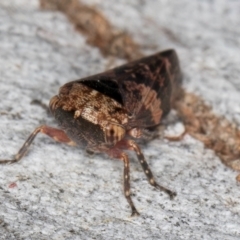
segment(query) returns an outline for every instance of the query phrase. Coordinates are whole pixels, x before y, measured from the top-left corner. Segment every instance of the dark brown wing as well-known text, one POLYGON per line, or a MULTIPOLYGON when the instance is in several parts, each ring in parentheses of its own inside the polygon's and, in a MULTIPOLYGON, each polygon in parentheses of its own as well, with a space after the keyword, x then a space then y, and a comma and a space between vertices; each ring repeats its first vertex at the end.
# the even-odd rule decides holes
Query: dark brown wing
POLYGON ((128 126, 132 127, 147 128, 155 126, 159 124, 162 117, 166 115, 170 110, 172 100, 177 96, 182 80, 177 54, 174 50, 166 50, 166 51, 129 63, 102 73, 79 80, 82 83, 100 92, 113 98, 124 106, 129 113, 130 119, 128 126))
POLYGON ((153 55, 114 69, 121 94, 122 93, 124 105, 132 115, 129 125, 135 126, 139 126, 143 128, 151 127, 159 124, 162 117, 168 113, 171 107, 171 103, 173 88, 180 84, 181 80, 179 66, 177 56, 174 50, 168 50, 163 52, 153 55), (176 69, 178 69, 178 73, 176 75, 176 69))

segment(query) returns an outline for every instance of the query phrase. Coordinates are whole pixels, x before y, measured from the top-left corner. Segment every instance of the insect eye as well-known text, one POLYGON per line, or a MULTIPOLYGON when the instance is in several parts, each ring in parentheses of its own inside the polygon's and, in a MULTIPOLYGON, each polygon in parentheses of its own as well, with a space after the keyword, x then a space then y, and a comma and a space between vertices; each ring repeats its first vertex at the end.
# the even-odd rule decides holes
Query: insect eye
POLYGON ((55 109, 57 108, 57 104, 59 101, 59 97, 57 96, 55 96, 51 98, 49 105, 49 107, 52 113, 54 113, 55 109))
POLYGON ((110 129, 110 135, 114 135, 115 133, 114 129, 110 129))
POLYGON ((125 130, 122 126, 113 124, 109 124, 104 130, 105 134, 105 142, 112 145, 116 144, 116 143, 122 139, 125 135, 125 130))
POLYGON ((128 118, 131 119, 135 116, 134 115, 130 113, 129 115, 128 113, 128 118))

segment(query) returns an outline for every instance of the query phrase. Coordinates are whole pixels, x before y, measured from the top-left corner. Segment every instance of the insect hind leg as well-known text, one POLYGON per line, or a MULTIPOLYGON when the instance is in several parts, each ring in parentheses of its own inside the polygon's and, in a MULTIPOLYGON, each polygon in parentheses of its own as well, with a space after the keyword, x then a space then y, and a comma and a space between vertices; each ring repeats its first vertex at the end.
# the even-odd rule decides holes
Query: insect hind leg
POLYGON ((32 132, 23 145, 13 159, 9 160, 0 160, 0 164, 10 164, 15 163, 21 160, 22 158, 27 152, 30 146, 37 135, 38 133, 42 133, 47 135, 57 141, 60 142, 66 143, 70 145, 75 145, 75 143, 68 138, 64 131, 59 129, 50 127, 45 125, 38 127, 32 132))

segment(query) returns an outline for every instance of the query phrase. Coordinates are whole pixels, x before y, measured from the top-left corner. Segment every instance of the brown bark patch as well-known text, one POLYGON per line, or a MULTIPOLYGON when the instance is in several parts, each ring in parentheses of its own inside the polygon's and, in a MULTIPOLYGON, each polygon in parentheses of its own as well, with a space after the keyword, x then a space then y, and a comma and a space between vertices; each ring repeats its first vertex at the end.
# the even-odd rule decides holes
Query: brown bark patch
POLYGON ((142 56, 140 52, 138 44, 136 44, 128 34, 124 32, 113 27, 105 17, 98 10, 93 7, 86 6, 77 0, 40 0, 40 5, 42 9, 60 11, 64 13, 77 30, 83 34, 87 37, 87 41, 90 45, 98 47, 104 56, 114 56, 125 59, 130 60, 136 59, 142 56))
POLYGON ((211 107, 204 103, 202 99, 194 94, 185 92, 183 96, 180 100, 175 103, 175 107, 183 121, 188 134, 204 143, 205 147, 212 149, 220 158, 224 164, 230 167, 235 170, 240 171, 240 131, 237 125, 231 122, 222 116, 218 116, 213 112, 211 107))

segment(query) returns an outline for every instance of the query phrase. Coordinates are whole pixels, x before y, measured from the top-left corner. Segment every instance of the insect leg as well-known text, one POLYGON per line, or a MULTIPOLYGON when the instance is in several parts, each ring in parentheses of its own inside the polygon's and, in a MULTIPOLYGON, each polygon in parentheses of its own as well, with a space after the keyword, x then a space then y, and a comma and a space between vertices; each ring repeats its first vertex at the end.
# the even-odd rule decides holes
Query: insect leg
POLYGON ((41 132, 42 133, 47 135, 57 141, 69 144, 70 145, 74 145, 75 143, 68 138, 64 131, 54 128, 43 125, 35 129, 30 135, 18 152, 12 160, 0 160, 0 164, 9 164, 17 162, 24 156, 35 138, 37 134, 41 132))
POLYGON ((130 193, 130 177, 129 164, 129 160, 128 156, 124 153, 122 153, 122 159, 124 162, 124 193, 127 200, 132 210, 132 212, 131 216, 138 215, 140 215, 139 214, 134 205, 131 198, 130 193))
POLYGON ((139 161, 143 169, 143 170, 147 177, 150 184, 156 188, 162 191, 163 191, 169 195, 170 199, 174 199, 172 198, 176 196, 176 193, 170 190, 165 187, 160 185, 155 181, 152 173, 148 165, 148 164, 145 159, 143 153, 142 153, 140 148, 139 147, 135 142, 131 140, 127 140, 126 144, 128 145, 129 149, 131 149, 135 151, 137 155, 139 161))
POLYGON ((129 163, 129 159, 127 155, 123 152, 119 151, 115 149, 112 149, 107 152, 111 157, 112 157, 120 159, 124 162, 124 175, 123 173, 124 181, 124 194, 131 208, 132 212, 131 216, 140 215, 135 207, 133 202, 131 198, 130 187, 130 178, 129 163))

